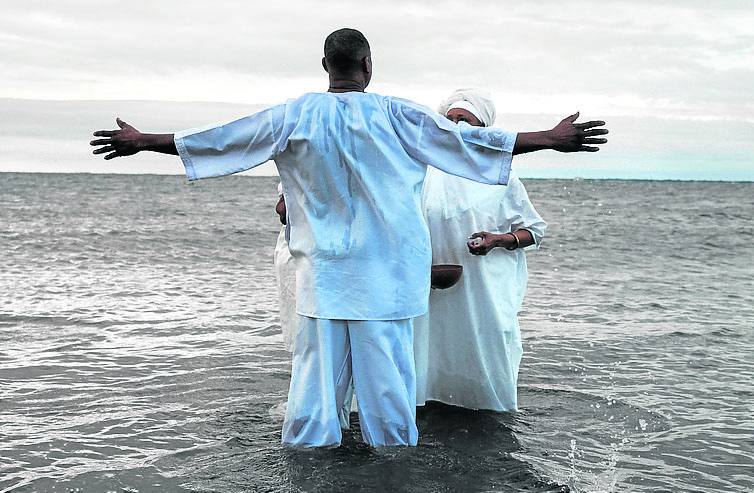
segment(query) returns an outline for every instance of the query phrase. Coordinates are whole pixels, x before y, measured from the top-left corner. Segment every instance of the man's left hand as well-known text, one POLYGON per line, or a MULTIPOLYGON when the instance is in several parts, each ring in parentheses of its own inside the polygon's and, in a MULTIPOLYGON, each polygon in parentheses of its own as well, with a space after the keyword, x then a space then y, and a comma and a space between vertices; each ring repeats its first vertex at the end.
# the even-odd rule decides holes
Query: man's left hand
POLYGON ((600 150, 595 144, 605 144, 608 140, 604 138, 598 138, 597 136, 609 134, 607 128, 596 128, 605 126, 605 121, 591 121, 580 123, 574 123, 580 114, 578 112, 565 118, 561 122, 548 132, 549 136, 552 140, 552 149, 561 152, 595 152, 600 150))

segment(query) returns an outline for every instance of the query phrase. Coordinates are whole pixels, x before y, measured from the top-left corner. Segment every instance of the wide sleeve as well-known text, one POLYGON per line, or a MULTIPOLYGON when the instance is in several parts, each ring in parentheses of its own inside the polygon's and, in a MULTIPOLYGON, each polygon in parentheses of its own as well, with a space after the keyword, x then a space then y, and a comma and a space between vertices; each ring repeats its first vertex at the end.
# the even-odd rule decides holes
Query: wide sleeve
POLYGON ((174 135, 175 144, 189 180, 223 176, 251 169, 273 158, 285 149, 287 138, 282 131, 285 114, 285 105, 278 105, 249 116, 228 123, 211 125, 179 132, 174 135))
POLYGON ((392 98, 389 102, 389 111, 393 127, 405 150, 414 159, 428 166, 436 167, 450 174, 486 184, 507 184, 512 162, 512 153, 517 133, 491 127, 475 127, 464 123, 456 124, 425 107, 403 100, 392 98))
POLYGON ((501 205, 500 214, 502 221, 498 227, 500 231, 514 231, 520 229, 526 229, 531 232, 535 243, 524 249, 538 249, 544 236, 547 224, 535 209, 521 180, 516 176, 512 176, 505 191, 501 205))

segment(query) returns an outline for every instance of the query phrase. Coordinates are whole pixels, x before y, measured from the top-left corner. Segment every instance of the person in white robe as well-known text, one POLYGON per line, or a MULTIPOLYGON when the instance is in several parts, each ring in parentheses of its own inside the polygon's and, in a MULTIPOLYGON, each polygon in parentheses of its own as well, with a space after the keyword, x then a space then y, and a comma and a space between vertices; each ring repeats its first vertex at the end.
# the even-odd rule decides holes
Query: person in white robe
POLYGON ((287 237, 287 225, 285 205, 282 189, 282 182, 278 186, 278 202, 276 206, 276 211, 280 216, 282 226, 277 239, 273 257, 278 295, 279 316, 284 346, 287 351, 293 352, 296 331, 300 325, 296 311, 295 290, 295 261, 289 250, 287 237))
MULTIPOLYGON (((417 403, 420 407, 429 400, 467 408, 506 411, 517 409, 517 377, 522 354, 521 338, 517 316, 523 302, 527 281, 526 248, 538 248, 547 225, 534 208, 523 185, 513 171, 506 186, 491 186, 456 177, 435 168, 428 168, 422 198, 424 215, 430 231, 433 264, 458 264, 463 266, 463 273, 458 283, 450 288, 431 291, 428 314, 416 319, 414 344, 417 380, 417 403)), ((489 93, 472 89, 463 89, 454 92, 440 107, 439 113, 474 126, 490 127, 495 119, 495 107, 489 93)))
POLYGON ((322 63, 330 78, 328 93, 311 93, 238 120, 170 134, 146 134, 117 119, 120 129, 94 132, 99 139, 91 142, 107 160, 145 150, 180 155, 189 180, 230 175, 274 159, 281 178, 287 209, 289 251, 296 261, 296 309, 301 326, 296 335, 287 408, 282 433, 282 443, 296 447, 330 447, 339 445, 342 437, 339 416, 351 377, 359 404, 359 418, 364 441, 372 446, 417 445, 412 319, 426 312, 430 285, 431 250, 428 230, 421 212, 421 192, 427 166, 438 166, 450 173, 489 184, 507 184, 513 154, 548 148, 564 151, 584 150, 586 139, 605 122, 574 123, 578 115, 571 115, 549 131, 518 133, 454 124, 431 110, 406 100, 363 92, 371 79, 372 65, 368 42, 360 32, 343 28, 327 36, 322 63))

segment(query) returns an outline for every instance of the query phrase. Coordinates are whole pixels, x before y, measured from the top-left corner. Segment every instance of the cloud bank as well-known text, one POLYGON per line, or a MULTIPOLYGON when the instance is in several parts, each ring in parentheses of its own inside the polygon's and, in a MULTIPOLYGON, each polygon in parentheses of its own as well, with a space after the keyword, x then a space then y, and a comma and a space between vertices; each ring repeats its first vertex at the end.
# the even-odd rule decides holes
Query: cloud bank
MULTIPOLYGON (((584 116, 604 118, 611 123, 611 143, 600 155, 603 163, 633 159, 638 154, 621 145, 620 136, 632 136, 632 149, 659 147, 643 155, 646 159, 689 161, 701 141, 708 144, 709 158, 724 164, 723 177, 742 176, 734 162, 752 163, 751 126, 754 120, 754 9, 744 2, 571 1, 510 2, 374 1, 370 3, 297 1, 266 3, 235 1, 210 2, 165 0, 159 2, 71 1, 54 2, 5 0, 0 25, 0 97, 35 100, 131 100, 228 102, 249 105, 268 105, 306 92, 326 90, 326 78, 320 66, 323 37, 343 25, 358 28, 368 36, 373 49, 375 76, 369 90, 411 98, 431 107, 456 87, 476 85, 494 92, 502 115, 527 115, 515 118, 514 123, 539 123, 538 115, 548 115, 546 122, 580 109, 584 116)), ((5 148, 23 149, 23 142, 5 139, 5 148)), ((0 162, 9 162, 11 153, 4 150, 0 162)), ((207 121, 199 112, 195 124, 207 121)), ((184 126, 180 118, 171 128, 184 126)))

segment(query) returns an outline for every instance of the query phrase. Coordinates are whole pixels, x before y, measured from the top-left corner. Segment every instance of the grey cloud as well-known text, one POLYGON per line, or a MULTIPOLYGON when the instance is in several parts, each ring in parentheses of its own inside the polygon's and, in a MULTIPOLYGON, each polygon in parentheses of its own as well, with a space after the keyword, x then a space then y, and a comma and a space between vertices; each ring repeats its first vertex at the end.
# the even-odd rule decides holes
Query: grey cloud
POLYGON ((238 101, 238 92, 220 90, 207 84, 225 84, 238 88, 252 83, 242 101, 268 102, 276 84, 269 81, 326 80, 319 64, 325 34, 346 24, 364 30, 374 48, 375 87, 439 88, 460 85, 483 85, 498 93, 517 93, 524 99, 552 95, 580 95, 574 105, 591 104, 590 96, 605 102, 602 110, 642 115, 649 107, 675 118, 713 117, 744 120, 750 118, 754 69, 752 58, 754 12, 742 2, 573 1, 511 2, 480 1, 475 3, 383 0, 369 3, 300 1, 270 2, 218 1, 106 2, 73 1, 57 2, 5 0, 0 25, 0 69, 6 75, 0 83, 1 96, 43 98, 124 97, 171 99, 170 84, 198 100, 215 99, 219 93, 238 101), (620 105, 610 106, 610 101, 637 101, 635 108, 620 105), (210 79, 206 74, 222 74, 210 79))

